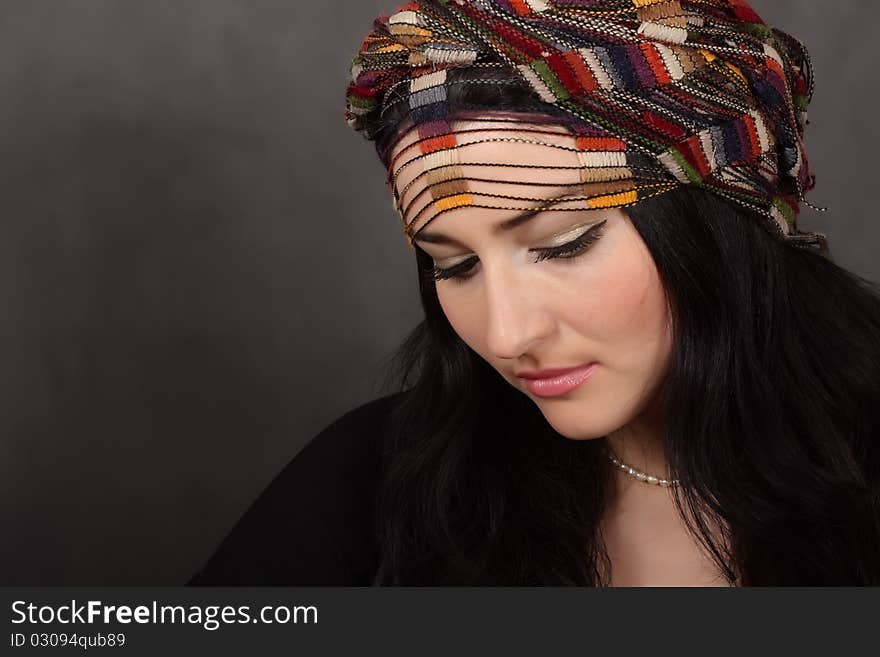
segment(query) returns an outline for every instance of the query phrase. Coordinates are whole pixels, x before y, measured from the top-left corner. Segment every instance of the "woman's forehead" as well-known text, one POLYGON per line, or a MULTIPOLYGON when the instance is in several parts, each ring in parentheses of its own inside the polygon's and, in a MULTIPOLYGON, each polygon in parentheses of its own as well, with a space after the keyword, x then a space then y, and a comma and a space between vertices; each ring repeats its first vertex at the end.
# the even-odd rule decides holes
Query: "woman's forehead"
POLYGON ((513 121, 504 117, 459 120, 447 123, 441 135, 422 125, 408 130, 393 149, 389 167, 389 179, 395 194, 396 206, 410 234, 416 233, 439 214, 456 211, 463 208, 511 211, 547 209, 570 211, 622 205, 635 199, 635 187, 622 145, 611 138, 585 138, 572 133, 565 125, 542 122, 513 121), (568 196, 568 201, 547 203, 562 195, 568 196))
MULTIPOLYGON (((536 166, 545 165, 548 172, 567 162, 576 165, 576 138, 571 134, 559 132, 555 133, 537 132, 526 126, 511 127, 503 124, 486 124, 482 122, 471 127, 457 127, 447 134, 436 137, 421 137, 417 130, 411 130, 394 149, 389 171, 399 193, 424 171, 453 165, 468 166, 496 166, 532 164, 536 166)), ((514 178, 526 179, 530 177, 526 171, 510 172, 514 178)), ((472 171, 474 180, 485 176, 476 171, 472 171)))
POLYGON ((523 139, 541 139, 549 142, 570 145, 574 143, 575 136, 562 125, 545 125, 510 120, 481 118, 482 119, 463 119, 447 122, 443 127, 442 134, 435 134, 421 125, 416 125, 407 129, 400 135, 391 152, 390 167, 394 171, 403 163, 417 157, 426 150, 426 143, 448 134, 454 135, 457 145, 492 137, 499 138, 503 137, 523 139))
MULTIPOLYGON (((576 212, 547 212, 542 214, 529 212, 467 207, 438 217, 429 227, 415 236, 415 241, 437 258, 452 252, 458 253, 461 246, 473 249, 477 243, 506 242, 520 243, 554 239, 605 221, 616 222, 627 218, 626 212, 618 207, 576 212), (525 221, 518 221, 524 216, 531 216, 525 221)), ((555 202, 552 193, 548 199, 549 204, 555 202)))

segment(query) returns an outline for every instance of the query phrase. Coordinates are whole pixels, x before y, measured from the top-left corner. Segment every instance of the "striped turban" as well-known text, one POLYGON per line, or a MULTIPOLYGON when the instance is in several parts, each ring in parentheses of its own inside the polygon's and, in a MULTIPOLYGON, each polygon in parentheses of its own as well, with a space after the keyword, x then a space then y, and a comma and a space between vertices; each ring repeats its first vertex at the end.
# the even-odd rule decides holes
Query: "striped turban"
MULTIPOLYGON (((376 142, 378 152, 389 168, 389 181, 411 245, 415 233, 440 214, 464 207, 512 208, 510 200, 472 190, 464 171, 485 164, 468 160, 467 144, 504 140, 504 127, 488 102, 483 108, 449 102, 457 85, 502 84, 501 71, 526 89, 531 100, 522 104, 522 121, 528 120, 530 134, 517 140, 569 151, 579 172, 577 198, 561 209, 625 207, 685 184, 697 185, 759 215, 772 234, 827 255, 826 235, 798 230, 797 217, 805 195, 814 185, 803 142, 807 108, 814 88, 808 50, 792 36, 767 26, 745 0, 416 0, 376 19, 352 63, 345 110, 348 124, 376 142), (396 184, 399 171, 418 160, 425 186, 418 203, 396 184), (474 140, 452 123, 469 112, 469 118, 495 122, 474 140), (392 157, 392 150, 404 132, 414 135, 405 151, 392 157), (391 130, 382 119, 396 117, 391 130)), ((521 165, 513 180, 539 185, 549 167, 521 165)))

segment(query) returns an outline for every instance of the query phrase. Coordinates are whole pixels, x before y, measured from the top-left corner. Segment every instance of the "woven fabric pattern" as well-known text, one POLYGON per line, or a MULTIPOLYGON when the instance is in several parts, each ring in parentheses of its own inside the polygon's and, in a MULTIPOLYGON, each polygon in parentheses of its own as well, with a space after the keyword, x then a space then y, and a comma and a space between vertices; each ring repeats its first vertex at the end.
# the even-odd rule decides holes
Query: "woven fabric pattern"
MULTIPOLYGON (((407 122, 419 135, 389 166, 389 178, 408 238, 441 214, 464 206, 548 209, 542 196, 494 194, 469 189, 475 167, 491 164, 468 160, 466 145, 507 139, 495 116, 488 131, 472 130, 476 139, 454 128, 455 109, 447 101, 452 85, 480 83, 479 75, 460 76, 461 71, 511 70, 534 92, 535 105, 523 109, 532 117, 543 105, 572 138, 568 142, 546 137, 558 131, 550 120, 544 131, 531 126, 534 144, 570 150, 580 171, 577 191, 560 210, 626 206, 685 183, 701 186, 768 219, 765 223, 773 232, 801 246, 827 253, 826 235, 800 231, 796 223, 801 203, 814 184, 803 142, 808 106, 814 89, 807 49, 792 36, 767 26, 745 0, 420 0, 400 5, 390 16, 379 16, 352 63, 346 110, 347 123, 370 139, 377 137, 370 127, 396 104, 405 103, 407 122), (422 168, 405 190, 396 184, 401 171, 416 164, 422 168)), ((547 166, 517 172, 510 178, 535 187, 547 176, 547 166)), ((522 142, 522 127, 510 122, 522 142)))

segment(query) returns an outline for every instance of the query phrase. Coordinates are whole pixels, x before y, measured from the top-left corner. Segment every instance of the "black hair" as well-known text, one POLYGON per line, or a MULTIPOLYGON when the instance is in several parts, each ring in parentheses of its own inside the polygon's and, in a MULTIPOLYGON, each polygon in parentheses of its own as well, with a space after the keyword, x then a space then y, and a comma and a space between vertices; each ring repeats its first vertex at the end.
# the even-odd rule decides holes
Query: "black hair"
MULTIPOLYGON (((672 489, 677 507, 695 538, 704 545, 729 582, 744 585, 880 585, 880 288, 834 263, 833 259, 789 244, 760 225, 763 219, 700 188, 684 186, 626 209, 653 258, 669 301, 674 330, 669 372, 661 388, 666 420, 666 452, 671 474, 682 483, 672 489)), ((511 386, 455 334, 440 306, 430 270, 431 258, 416 246, 416 262, 425 317, 402 344, 389 375, 397 389, 405 392, 390 419, 376 519, 381 561, 374 584, 606 585, 610 566, 599 527, 610 493, 613 473, 596 440, 569 440, 555 432, 532 401, 511 386)), ((450 90, 450 107, 521 109, 524 89, 511 84, 464 84, 450 90)), ((376 125, 380 155, 403 118, 390 111, 376 125)))

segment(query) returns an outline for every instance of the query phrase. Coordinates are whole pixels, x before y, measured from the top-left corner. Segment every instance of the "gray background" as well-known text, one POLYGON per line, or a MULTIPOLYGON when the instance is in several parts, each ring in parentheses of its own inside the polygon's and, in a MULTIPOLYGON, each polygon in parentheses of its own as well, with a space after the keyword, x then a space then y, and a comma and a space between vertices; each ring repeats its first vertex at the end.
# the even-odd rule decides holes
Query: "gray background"
MULTIPOLYGON (((389 1, 247 0, 5 0, 0 8, 0 295, 2 305, 0 440, 0 584, 178 584, 200 565, 256 495, 314 434, 345 411, 381 394, 382 362, 421 316, 411 252, 401 234, 372 146, 344 125, 343 108, 348 64, 376 14, 396 5, 389 1)), ((804 39, 813 54, 817 77, 808 147, 819 183, 810 200, 832 208, 826 215, 804 210, 800 225, 829 233, 838 263, 872 280, 880 280, 871 157, 880 150, 876 124, 876 29, 880 8, 866 0, 755 0, 754 5, 767 21, 804 39)))

